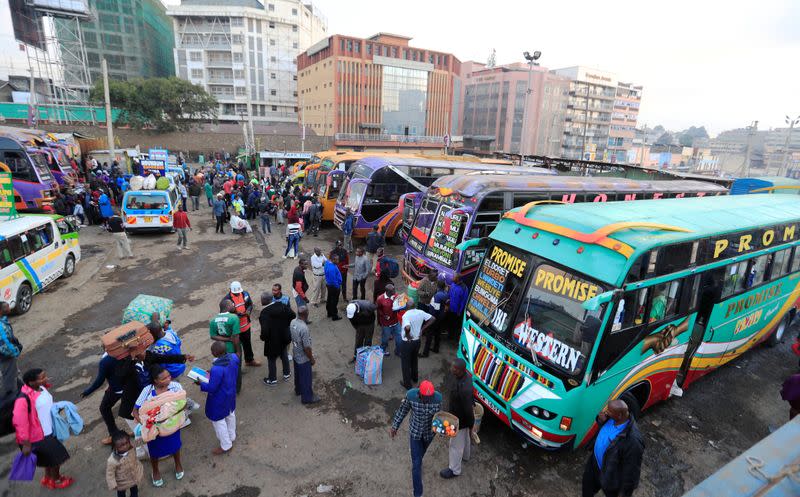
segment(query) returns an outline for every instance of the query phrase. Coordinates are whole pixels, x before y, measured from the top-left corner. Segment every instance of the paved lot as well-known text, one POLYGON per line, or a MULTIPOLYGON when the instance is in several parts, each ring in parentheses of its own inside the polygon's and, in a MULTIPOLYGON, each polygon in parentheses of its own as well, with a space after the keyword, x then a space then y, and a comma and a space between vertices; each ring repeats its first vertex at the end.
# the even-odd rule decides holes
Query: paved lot
MULTIPOLYGON (((346 320, 333 323, 324 318, 324 307, 312 308, 312 331, 317 364, 314 375, 315 388, 324 401, 310 409, 300 405, 289 382, 268 389, 261 381, 267 368, 245 370, 243 391, 238 400, 238 438, 233 453, 215 458, 209 453, 217 442, 209 423, 199 411, 183 434, 186 478, 178 483, 170 473, 170 463, 162 465, 166 488, 154 489, 144 477, 141 494, 183 497, 258 497, 315 495, 318 484, 333 485, 333 496, 411 496, 410 462, 405 424, 395 441, 388 438, 388 423, 401 398, 399 362, 395 357, 386 358, 382 386, 367 387, 360 383, 347 363, 353 346, 353 329, 346 320)), ((135 260, 118 261, 111 236, 91 226, 80 233, 84 257, 75 275, 36 297, 31 312, 11 320, 25 348, 20 368, 45 367, 54 383, 54 397, 77 403, 88 427, 82 435, 67 442, 72 458, 63 469, 78 480, 76 486, 59 494, 67 496, 113 495, 105 488, 104 471, 108 449, 98 444, 106 431, 97 411, 102 392, 80 401, 79 393, 92 379, 100 352, 100 332, 119 323, 124 306, 140 292, 175 299, 173 322, 184 342, 184 351, 197 355, 197 365, 208 368, 210 359, 207 325, 230 281, 239 279, 255 299, 277 281, 288 289, 295 261, 281 259, 284 247, 283 234, 215 235, 209 209, 189 214, 195 229, 190 234, 190 251, 175 249, 175 235, 132 236, 135 260)), ((636 495, 665 497, 678 496, 787 420, 787 407, 778 396, 780 384, 798 365, 786 343, 772 349, 760 348, 700 381, 683 396, 646 412, 640 424, 647 443, 642 483, 636 495)), ((588 450, 553 454, 522 447, 519 440, 494 418, 484 419, 480 445, 458 479, 443 482, 436 473, 447 464, 446 444, 437 439, 424 460, 426 495, 489 496, 554 496, 579 495, 580 479, 588 450)), ((52 495, 35 485, 9 485, 5 477, 16 449, 12 436, 0 440, 0 496, 52 495)), ((442 354, 421 360, 421 375, 441 384, 455 348, 446 342, 442 354)), ((331 228, 301 242, 301 248, 309 252, 316 244, 328 251, 338 231, 331 228)), ((205 401, 198 388, 184 379, 183 384, 193 398, 205 401)), ((257 353, 263 349, 256 330, 253 343, 257 353)))

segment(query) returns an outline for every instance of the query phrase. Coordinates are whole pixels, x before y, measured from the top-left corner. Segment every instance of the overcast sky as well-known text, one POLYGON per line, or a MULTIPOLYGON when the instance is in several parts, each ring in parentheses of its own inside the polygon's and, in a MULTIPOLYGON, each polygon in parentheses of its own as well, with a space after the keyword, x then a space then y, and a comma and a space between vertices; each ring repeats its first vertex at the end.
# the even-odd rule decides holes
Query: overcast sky
POLYGON ((474 60, 485 62, 494 47, 498 65, 522 60, 522 51, 542 50, 541 64, 551 69, 583 64, 615 73, 621 80, 645 86, 639 124, 659 125, 678 130, 693 125, 705 125, 711 134, 759 121, 759 129, 783 126, 784 114, 800 115, 800 0, 672 0, 656 2, 637 0, 458 0, 370 0, 312 0, 329 20, 329 33, 366 37, 380 31, 402 34, 413 37, 411 45, 454 53, 461 61, 474 60))

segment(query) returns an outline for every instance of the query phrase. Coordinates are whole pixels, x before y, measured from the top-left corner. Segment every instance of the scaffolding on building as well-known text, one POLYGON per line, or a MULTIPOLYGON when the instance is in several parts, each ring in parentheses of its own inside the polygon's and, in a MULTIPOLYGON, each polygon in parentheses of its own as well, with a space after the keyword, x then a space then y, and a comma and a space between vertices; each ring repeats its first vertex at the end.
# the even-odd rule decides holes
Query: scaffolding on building
POLYGON ((26 5, 30 7, 28 12, 33 18, 29 20, 37 28, 41 47, 28 47, 26 51, 31 75, 31 98, 36 99, 37 90, 34 82, 37 78, 45 84, 45 102, 31 102, 36 109, 34 116, 39 116, 39 112, 43 107, 47 119, 60 124, 97 124, 93 114, 79 113, 74 109, 87 106, 92 85, 87 56, 80 24, 90 19, 91 15, 85 0, 26 0, 26 5))

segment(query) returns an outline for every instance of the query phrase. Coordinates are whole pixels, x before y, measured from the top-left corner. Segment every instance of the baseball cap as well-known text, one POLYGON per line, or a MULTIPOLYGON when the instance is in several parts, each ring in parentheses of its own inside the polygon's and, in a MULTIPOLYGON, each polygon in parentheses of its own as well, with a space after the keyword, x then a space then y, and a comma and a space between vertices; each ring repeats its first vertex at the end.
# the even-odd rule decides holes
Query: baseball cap
POLYGON ((243 289, 241 283, 237 281, 235 281, 231 283, 230 287, 230 291, 233 293, 242 293, 243 289))
POLYGON ((419 389, 420 395, 425 396, 432 396, 434 393, 434 387, 431 381, 427 380, 423 380, 419 385, 419 389))
POLYGON ((348 319, 352 319, 354 316, 356 312, 357 308, 355 304, 351 303, 347 305, 346 310, 346 315, 348 319))

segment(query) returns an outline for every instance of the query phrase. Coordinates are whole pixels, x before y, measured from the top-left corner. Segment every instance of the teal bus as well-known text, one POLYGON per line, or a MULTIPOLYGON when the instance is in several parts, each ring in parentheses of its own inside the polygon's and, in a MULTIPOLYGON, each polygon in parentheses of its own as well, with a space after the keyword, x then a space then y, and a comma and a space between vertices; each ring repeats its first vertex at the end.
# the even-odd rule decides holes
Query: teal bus
POLYGON ((563 205, 534 202, 507 212, 488 238, 470 240, 458 246, 462 251, 481 244, 486 251, 468 297, 458 351, 473 377, 476 399, 525 439, 545 449, 576 448, 590 442, 596 431, 595 417, 610 399, 623 398, 634 415, 673 395, 678 395, 696 380, 762 342, 773 345, 782 339, 800 302, 800 200, 792 195, 744 195, 699 198, 563 205))

